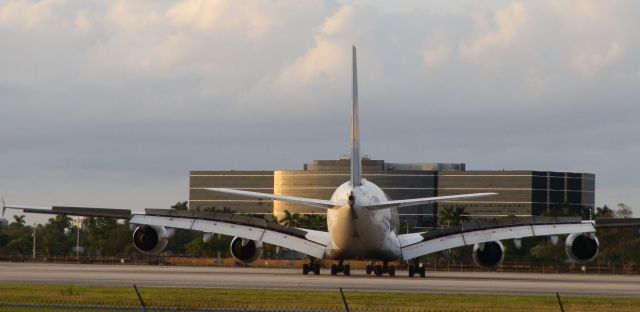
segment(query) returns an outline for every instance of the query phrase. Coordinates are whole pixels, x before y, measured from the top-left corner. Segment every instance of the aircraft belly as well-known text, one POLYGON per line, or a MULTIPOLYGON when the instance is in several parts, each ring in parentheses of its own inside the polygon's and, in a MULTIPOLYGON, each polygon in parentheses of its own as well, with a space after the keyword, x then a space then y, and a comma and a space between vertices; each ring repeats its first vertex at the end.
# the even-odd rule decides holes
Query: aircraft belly
POLYGON ((326 253, 326 258, 330 259, 341 260, 347 260, 351 259, 356 260, 369 260, 392 261, 401 260, 400 250, 378 249, 374 250, 370 249, 328 249, 326 253))
POLYGON ((390 260, 388 261, 400 260, 402 256, 399 241, 394 232, 388 232, 386 236, 382 241, 378 243, 377 247, 369 248, 364 244, 365 238, 361 244, 359 241, 353 240, 351 245, 345 246, 345 248, 338 246, 332 242, 329 246, 326 252, 326 257, 332 259, 351 259, 374 260, 390 260))

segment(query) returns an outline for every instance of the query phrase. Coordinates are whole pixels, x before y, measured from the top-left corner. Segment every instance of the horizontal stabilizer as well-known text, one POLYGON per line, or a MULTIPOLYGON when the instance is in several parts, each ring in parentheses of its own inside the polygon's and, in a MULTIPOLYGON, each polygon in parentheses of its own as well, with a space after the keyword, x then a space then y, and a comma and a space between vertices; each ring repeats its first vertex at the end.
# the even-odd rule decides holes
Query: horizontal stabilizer
POLYGON ((50 214, 59 215, 84 216, 85 217, 100 217, 109 218, 126 219, 131 216, 131 210, 127 209, 103 208, 81 207, 58 206, 44 207, 17 205, 3 205, 3 209, 7 208, 21 210, 26 213, 50 214))
POLYGON ((234 195, 250 197, 268 200, 275 200, 297 204, 327 209, 335 208, 340 207, 340 205, 329 200, 313 199, 289 196, 281 195, 275 195, 271 194, 247 191, 233 189, 223 188, 204 188, 210 191, 229 194, 234 195))
POLYGON ((497 193, 471 193, 473 194, 468 194, 452 195, 423 198, 400 200, 395 200, 378 203, 374 204, 366 205, 365 207, 370 210, 375 210, 395 207, 395 208, 411 206, 421 205, 435 202, 453 200, 472 198, 483 197, 497 195, 497 193))

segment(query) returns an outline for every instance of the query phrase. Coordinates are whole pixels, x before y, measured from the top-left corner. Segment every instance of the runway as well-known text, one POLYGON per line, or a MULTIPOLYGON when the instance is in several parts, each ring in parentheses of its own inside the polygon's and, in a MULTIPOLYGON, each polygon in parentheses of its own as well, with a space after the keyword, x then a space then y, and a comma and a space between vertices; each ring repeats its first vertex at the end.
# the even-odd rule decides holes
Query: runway
POLYGON ((209 267, 143 266, 121 265, 14 263, 0 262, 0 283, 9 284, 21 283, 34 284, 63 284, 107 286, 130 286, 134 283, 140 287, 178 287, 316 290, 334 290, 340 287, 347 290, 415 292, 462 294, 466 293, 491 294, 553 294, 557 292, 564 295, 597 296, 617 296, 640 297, 640 276, 519 273, 475 272, 428 272, 426 278, 408 278, 406 271, 397 271, 397 276, 392 278, 387 276, 379 277, 366 275, 364 271, 352 270, 352 276, 330 276, 328 270, 324 270, 321 275, 302 275, 299 269, 272 269, 209 267))

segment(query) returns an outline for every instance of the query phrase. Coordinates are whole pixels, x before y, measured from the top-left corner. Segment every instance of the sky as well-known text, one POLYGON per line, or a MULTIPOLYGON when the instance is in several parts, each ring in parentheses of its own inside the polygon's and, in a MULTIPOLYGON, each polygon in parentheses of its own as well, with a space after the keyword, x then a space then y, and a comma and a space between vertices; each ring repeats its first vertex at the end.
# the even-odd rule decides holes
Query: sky
POLYGON ((298 169, 312 159, 335 159, 348 153, 351 91, 351 46, 358 47, 360 112, 363 154, 393 162, 465 162, 468 170, 546 170, 596 173, 596 206, 626 203, 640 216, 640 104, 640 26, 638 1, 547 0, 543 1, 140 1, 0 0, 0 192, 10 204, 71 205, 141 209, 151 207, 163 208, 188 199, 188 170, 298 169))

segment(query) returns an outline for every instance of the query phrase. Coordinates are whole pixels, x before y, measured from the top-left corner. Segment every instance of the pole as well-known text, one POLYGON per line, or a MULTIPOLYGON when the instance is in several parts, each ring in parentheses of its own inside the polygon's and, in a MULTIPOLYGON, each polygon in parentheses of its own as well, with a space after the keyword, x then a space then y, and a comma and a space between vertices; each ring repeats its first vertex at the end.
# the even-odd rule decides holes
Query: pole
POLYGON ((557 299, 561 312, 564 312, 564 310, 560 297, 558 292, 556 292, 556 295, 557 299))
POLYGON ((141 306, 143 312, 147 311, 146 306, 140 294, 136 285, 134 284, 133 283, 133 287, 135 291, 140 302, 141 306))
POLYGON ((345 297, 343 291, 341 287, 339 287, 339 289, 343 302, 343 303, 345 307, 345 309, 347 312, 350 311, 350 310, 345 297))
POLYGON ((77 217, 75 221, 77 229, 77 235, 76 254, 77 260, 79 263, 79 252, 80 234, 80 228, 82 225, 82 221, 81 217, 77 217))
POLYGON ((78 262, 79 262, 79 248, 80 236, 79 238, 80 232, 80 228, 81 227, 77 226, 77 239, 76 250, 76 254, 78 262))
POLYGON ((36 223, 34 223, 33 230, 33 240, 32 257, 35 261, 36 255, 36 223))

